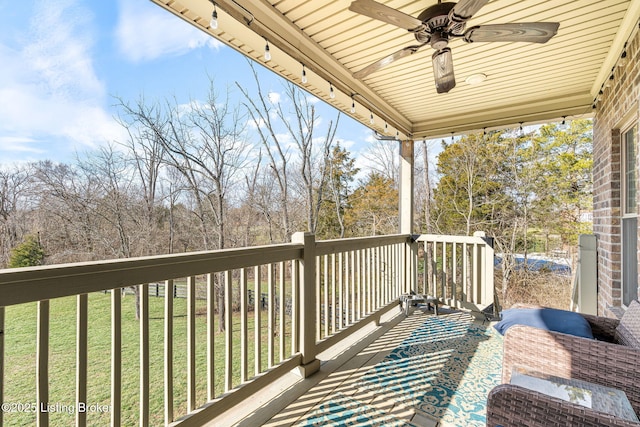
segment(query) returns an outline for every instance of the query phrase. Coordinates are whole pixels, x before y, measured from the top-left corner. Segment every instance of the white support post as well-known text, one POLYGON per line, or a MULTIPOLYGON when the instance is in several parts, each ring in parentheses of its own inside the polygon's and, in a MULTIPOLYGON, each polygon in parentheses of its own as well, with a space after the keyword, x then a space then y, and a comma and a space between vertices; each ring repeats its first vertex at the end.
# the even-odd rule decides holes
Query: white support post
POLYGON ((579 235, 579 250, 578 254, 579 258, 578 267, 579 280, 578 287, 578 302, 579 312, 586 314, 597 315, 598 310, 597 297, 597 263, 596 240, 595 235, 579 235))
MULTIPOLYGON (((413 231, 413 194, 414 184, 413 180, 414 170, 414 140, 400 141, 399 154, 400 152, 400 171, 399 194, 399 233, 410 235, 413 231)), ((403 258, 403 263, 401 292, 405 293, 414 290, 412 269, 410 268, 413 252, 409 241, 402 253, 403 258)))
POLYGON ((414 140, 406 140, 400 142, 400 172, 399 195, 399 212, 400 234, 411 234, 413 231, 413 202, 414 148, 414 140))
POLYGON ((302 358, 301 366, 298 367, 298 374, 305 379, 320 369, 320 362, 316 357, 316 327, 315 323, 316 319, 316 294, 315 285, 316 269, 315 238, 314 234, 310 233, 297 232, 292 235, 292 243, 304 244, 303 254, 303 258, 300 264, 299 273, 301 281, 300 285, 299 294, 300 313, 299 317, 300 323, 300 339, 299 341, 302 358))

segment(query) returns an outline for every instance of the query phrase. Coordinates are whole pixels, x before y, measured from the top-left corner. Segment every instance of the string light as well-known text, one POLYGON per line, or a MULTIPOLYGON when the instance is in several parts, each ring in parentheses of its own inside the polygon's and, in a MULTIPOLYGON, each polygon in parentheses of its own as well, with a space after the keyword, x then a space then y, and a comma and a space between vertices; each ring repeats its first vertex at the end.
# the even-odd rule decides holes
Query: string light
POLYGON ((374 122, 374 117, 372 112, 370 109, 370 122, 369 120, 370 124, 372 124, 373 126, 374 122))
POLYGON ((308 83, 305 67, 303 63, 302 66, 302 75, 301 80, 303 84, 307 84, 307 81, 308 83))
POLYGON ((519 129, 520 135, 523 135, 524 134, 523 127, 523 122, 519 122, 519 126, 520 124, 519 129))
POLYGON ((271 56, 270 49, 269 45, 268 40, 265 40, 266 42, 264 56, 265 61, 267 61, 271 60, 271 56))
POLYGON ((218 16, 215 3, 213 3, 214 8, 212 14, 212 16, 210 22, 210 28, 215 30, 216 29, 218 28, 218 16))
POLYGON ((335 98, 335 94, 334 89, 330 81, 329 83, 330 87, 329 91, 329 95, 331 99, 333 99, 335 98))
POLYGON ((626 50, 627 46, 627 42, 625 42, 621 56, 619 61, 617 65, 621 67, 625 65, 626 65, 627 52, 626 50))
POLYGON ((384 132, 387 133, 388 131, 388 125, 386 121, 384 123, 384 132))
POLYGON ((356 110, 355 103, 353 95, 351 97, 352 101, 351 108, 350 112, 353 113, 355 113, 356 110))
POLYGON ((562 116, 562 121, 559 127, 560 130, 567 130, 569 127, 566 122, 566 116, 562 116))

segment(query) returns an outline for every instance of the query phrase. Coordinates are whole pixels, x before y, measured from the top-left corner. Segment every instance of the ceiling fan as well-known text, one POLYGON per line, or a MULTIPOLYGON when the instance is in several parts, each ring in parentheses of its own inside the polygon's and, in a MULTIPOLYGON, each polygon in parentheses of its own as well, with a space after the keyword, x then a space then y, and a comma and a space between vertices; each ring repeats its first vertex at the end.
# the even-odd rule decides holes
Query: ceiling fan
POLYGON ((416 18, 373 0, 356 0, 351 3, 349 10, 403 28, 414 34, 418 44, 408 46, 354 73, 354 78, 361 79, 398 60, 415 53, 419 49, 429 43, 435 51, 432 60, 437 93, 447 93, 456 86, 451 50, 447 45, 452 38, 463 38, 465 42, 520 42, 545 43, 557 33, 560 23, 550 22, 536 22, 497 24, 474 26, 465 30, 466 22, 490 0, 461 0, 456 3, 439 1, 426 9, 416 18))

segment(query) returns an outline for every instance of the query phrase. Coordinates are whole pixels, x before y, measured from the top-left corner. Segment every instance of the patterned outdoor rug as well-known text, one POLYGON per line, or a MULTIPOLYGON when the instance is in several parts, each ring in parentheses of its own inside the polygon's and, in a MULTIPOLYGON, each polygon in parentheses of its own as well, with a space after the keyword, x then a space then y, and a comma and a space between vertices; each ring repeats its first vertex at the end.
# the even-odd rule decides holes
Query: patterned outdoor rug
POLYGON ((430 317, 381 362, 365 374, 358 385, 360 389, 375 390, 378 396, 423 412, 440 421, 440 426, 484 426, 486 421, 486 401, 488 392, 500 382, 502 355, 502 338, 492 327, 473 324, 469 316, 461 313, 430 317))
POLYGON ((341 393, 336 393, 331 400, 323 403, 308 417, 301 423, 296 426, 301 426, 336 427, 349 426, 353 426, 408 427, 412 425, 399 418, 386 414, 382 411, 355 399, 349 397, 341 393))

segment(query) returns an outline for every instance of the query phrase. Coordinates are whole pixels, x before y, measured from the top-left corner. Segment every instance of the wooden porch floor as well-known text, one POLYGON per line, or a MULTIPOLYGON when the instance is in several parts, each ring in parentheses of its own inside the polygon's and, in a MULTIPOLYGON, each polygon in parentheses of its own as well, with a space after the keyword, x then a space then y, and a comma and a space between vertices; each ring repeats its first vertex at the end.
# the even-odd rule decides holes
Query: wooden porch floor
MULTIPOLYGON (((244 403, 211 421, 210 426, 290 426, 305 423, 306 418, 320 407, 337 398, 362 402, 365 406, 376 409, 395 420, 397 425, 428 427, 442 425, 438 419, 412 407, 395 401, 373 389, 367 390, 357 386, 365 374, 385 359, 391 351, 397 348, 421 327, 432 313, 418 310, 408 317, 394 309, 382 317, 380 326, 369 325, 346 341, 318 355, 322 363, 320 371, 309 378, 303 380, 291 372, 278 382, 258 393, 250 403, 244 403)), ((457 319, 463 318, 476 325, 483 325, 482 321, 474 319, 469 315, 458 312, 444 313, 438 317, 457 319)), ((490 327, 485 323, 484 328, 490 327)))

